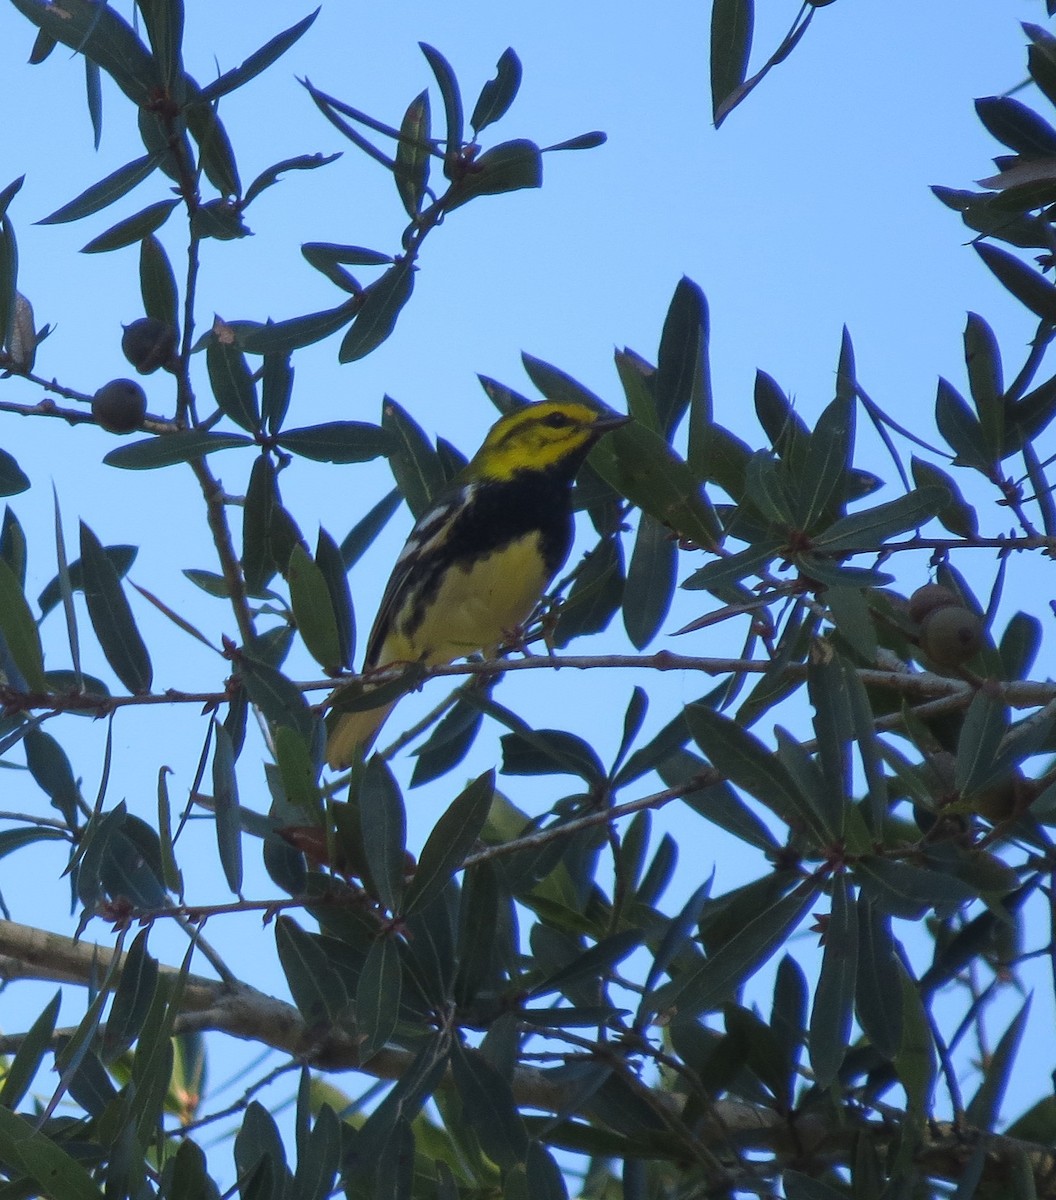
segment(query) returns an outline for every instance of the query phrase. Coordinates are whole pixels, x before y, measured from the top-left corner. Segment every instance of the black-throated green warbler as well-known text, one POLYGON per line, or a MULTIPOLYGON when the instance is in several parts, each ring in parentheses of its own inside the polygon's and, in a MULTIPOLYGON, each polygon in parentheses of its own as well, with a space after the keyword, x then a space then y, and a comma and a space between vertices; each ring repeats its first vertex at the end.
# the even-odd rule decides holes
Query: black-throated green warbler
MULTIPOLYGON (((568 555, 573 535, 571 492, 574 476, 598 438, 630 419, 575 403, 545 402, 525 406, 499 420, 455 483, 418 519, 391 573, 367 646, 363 672, 367 674, 396 663, 443 664, 478 651, 492 654, 522 626, 568 555)), ((394 704, 388 702, 372 709, 331 714, 327 756, 331 768, 347 766, 369 747, 394 704)))

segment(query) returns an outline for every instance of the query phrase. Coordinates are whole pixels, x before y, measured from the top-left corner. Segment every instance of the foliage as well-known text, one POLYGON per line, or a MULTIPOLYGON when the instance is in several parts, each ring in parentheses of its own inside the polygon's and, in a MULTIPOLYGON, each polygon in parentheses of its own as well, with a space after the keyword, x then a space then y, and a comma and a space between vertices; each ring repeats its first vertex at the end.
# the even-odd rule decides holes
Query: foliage
MULTIPOLYGON (((311 28, 311 13, 204 87, 183 66, 181 3, 136 0, 137 26, 95 0, 11 0, 37 31, 34 64, 60 43, 82 56, 97 139, 101 72, 136 110, 142 144, 125 165, 61 203, 44 224, 91 219, 145 184, 152 201, 90 238, 86 254, 137 245, 143 313, 125 352, 140 372, 166 371, 172 407, 163 415, 107 413, 105 428, 139 430, 104 461, 143 480, 172 467, 194 476, 216 562, 185 572, 238 630, 218 647, 174 603, 127 579, 137 548, 103 543, 83 521, 72 561, 57 510, 54 577, 36 601, 26 594, 27 539, 12 502, 0 533, 0 755, 27 770, 55 815, 6 817, 0 856, 52 841, 66 854, 80 933, 109 921, 114 951, 5 922, 0 931, 6 974, 87 985, 84 1017, 61 1030, 57 996, 27 1031, 6 1037, 0 1113, 2 1196, 215 1197, 230 1177, 243 1197, 564 1197, 573 1171, 586 1197, 783 1194, 791 1198, 933 1196, 949 1180, 965 1195, 1051 1195, 1055 1114, 1050 1096, 999 1128, 1002 1097, 1024 1037, 1048 1045, 1028 1000, 966 1080, 968 1039, 983 1036, 989 1000, 1021 978, 1027 922, 1048 913, 1056 861, 1056 686, 1041 678, 1042 622, 1029 610, 999 616, 1011 557, 1053 557, 1056 520, 1048 477, 1056 382, 1041 371, 1056 325, 1052 247, 1056 213, 1056 128, 1018 99, 979 101, 982 122, 1009 150, 981 193, 936 190, 978 235, 972 244, 1000 283, 1039 318, 1038 334, 1009 384, 990 325, 971 313, 964 333, 965 385, 939 380, 933 440, 900 426, 859 383, 850 336, 841 344, 834 397, 810 427, 773 378, 758 374, 753 403, 767 443, 753 449, 723 425, 711 402, 708 303, 691 280, 677 285, 654 359, 621 349, 615 373, 633 421, 597 447, 577 488, 594 540, 523 634, 603 678, 617 661, 640 671, 611 761, 569 730, 533 728, 492 695, 505 672, 552 669, 546 655, 435 669, 454 689, 421 736, 413 782, 440 781, 448 800, 416 860, 408 854, 402 788, 382 755, 341 779, 322 772, 321 700, 354 663, 356 635, 347 572, 402 500, 415 512, 462 461, 392 401, 380 426, 350 419, 311 425, 292 382, 295 354, 331 338, 340 364, 357 363, 392 335, 411 296, 423 244, 452 212, 540 182, 544 154, 599 145, 595 132, 543 149, 523 137, 482 144, 516 99, 522 64, 507 49, 467 116, 460 81, 439 50, 422 45, 431 82, 391 125, 303 80, 305 97, 348 141, 391 175, 407 221, 397 248, 306 242, 302 255, 338 292, 332 307, 275 321, 218 320, 203 330, 197 268, 202 244, 243 239, 247 209, 287 173, 326 169, 336 156, 304 155, 272 164, 245 186, 219 101, 251 83, 311 28), (159 756, 155 805, 86 800, 60 739, 70 713, 106 716, 154 703, 203 708, 197 743, 157 751, 199 762, 191 795, 175 803, 159 756), (385 457, 398 490, 364 505, 351 531, 321 530, 313 550, 281 496, 280 477, 294 459, 351 468, 385 457), (667 895, 678 850, 651 814, 678 805, 691 839, 721 827, 756 863, 754 880, 720 896, 706 882, 681 903, 667 895), (201 938, 201 922, 258 909, 269 923, 293 1003, 248 988, 201 938), (208 1046, 224 1036, 271 1047, 280 1065, 248 1086, 228 1158, 207 1137, 220 1109, 203 1085, 208 1046), (193 694, 155 691, 151 649, 134 615, 146 603, 216 653, 217 672, 193 694), (547 812, 525 814, 497 789, 495 771, 452 782, 485 720, 502 726, 502 773, 573 780, 547 812), (677 583, 701 600, 683 635, 726 622, 740 649, 727 659, 645 652, 665 622, 677 583), (192 812, 211 815, 230 902, 203 904, 189 878, 179 839, 192 812), (705 691, 643 739, 649 673, 674 668, 709 676, 705 691), (572 657, 565 648, 620 617, 638 656, 572 657), (286 1139, 257 1095, 285 1072, 297 1077, 293 1136, 286 1139), (184 963, 161 966, 148 947, 153 929, 167 923, 188 933, 184 963), (855 433, 864 420, 886 448, 886 481, 862 466, 855 433), (247 855, 263 858, 276 892, 262 903, 241 896, 247 855), (239 797, 261 774, 251 714, 266 728, 267 812, 239 797), (795 700, 811 711, 809 738, 765 725, 795 700), (188 269, 179 278, 161 239, 184 216, 188 269), (218 484, 211 457, 221 452, 245 483, 239 502, 218 484), (981 597, 958 564, 974 556, 997 564, 981 597), (96 680, 82 669, 81 646, 96 640, 113 676, 96 680), (296 678, 288 662, 298 643, 327 679, 296 678), (787 949, 808 928, 820 949, 812 966, 787 949), (1042 251, 1038 271, 994 242, 1042 251), (355 1068, 347 1095, 328 1075, 355 1068), (199 954, 218 977, 190 973, 199 954), (916 577, 923 550, 935 580, 916 577)), ((38 405, 0 401, 2 413, 103 424, 92 395, 34 373, 42 343, 17 265, 18 179, 0 192, 0 342, 4 372, 42 390, 38 405)), ((716 125, 798 43, 820 3, 808 5, 766 66, 747 78, 753 12, 747 0, 714 0, 712 84, 716 125)), ((598 402, 560 368, 525 355, 525 371, 542 397, 598 402)), ((1030 78, 1056 105, 1056 38, 1028 25, 1030 78)), ((0 494, 27 494, 31 483, 5 435, 0 494)), ((509 386, 481 380, 500 411, 522 402, 509 386)), ((45 347, 55 371, 61 337, 45 347)))

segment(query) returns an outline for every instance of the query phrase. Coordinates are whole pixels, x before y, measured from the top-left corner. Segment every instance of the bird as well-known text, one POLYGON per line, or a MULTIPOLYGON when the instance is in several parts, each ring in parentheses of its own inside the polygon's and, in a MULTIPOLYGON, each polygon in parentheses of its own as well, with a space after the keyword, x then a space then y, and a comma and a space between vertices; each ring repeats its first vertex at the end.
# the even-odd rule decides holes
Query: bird
MULTIPOLYGON (((491 656, 518 633, 569 554, 573 537, 572 486, 577 471, 602 435, 630 421, 629 417, 575 402, 544 401, 520 406, 496 422, 469 463, 417 521, 393 567, 368 640, 362 672, 366 676, 397 664, 441 665, 478 652, 491 656)), ((349 767, 368 751, 396 701, 352 712, 341 712, 338 687, 328 701, 339 700, 328 716, 327 761, 333 770, 349 767)))

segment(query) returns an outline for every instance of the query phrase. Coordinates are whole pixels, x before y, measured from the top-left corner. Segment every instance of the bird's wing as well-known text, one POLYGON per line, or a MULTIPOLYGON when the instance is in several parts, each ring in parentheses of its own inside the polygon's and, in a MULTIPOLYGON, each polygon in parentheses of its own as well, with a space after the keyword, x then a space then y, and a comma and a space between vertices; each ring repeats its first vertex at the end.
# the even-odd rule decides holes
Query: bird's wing
POLYGON ((470 483, 446 493, 424 513, 415 525, 394 565, 379 606, 367 645, 363 669, 367 670, 383 665, 382 658, 385 637, 393 628, 396 618, 405 598, 408 581, 437 546, 445 542, 451 526, 471 496, 474 485, 470 483))

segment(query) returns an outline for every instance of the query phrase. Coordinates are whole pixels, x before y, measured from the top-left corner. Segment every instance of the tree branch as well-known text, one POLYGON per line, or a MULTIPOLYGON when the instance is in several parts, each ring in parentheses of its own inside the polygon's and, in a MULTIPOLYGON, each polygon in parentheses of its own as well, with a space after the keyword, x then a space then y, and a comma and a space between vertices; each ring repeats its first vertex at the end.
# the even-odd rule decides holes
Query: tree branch
MULTIPOLYGON (((234 986, 194 975, 186 977, 174 1032, 216 1032, 265 1045, 324 1071, 356 1070, 378 1079, 399 1079, 415 1059, 413 1053, 390 1045, 362 1063, 357 1034, 349 1029, 310 1029, 293 1005, 240 983, 234 986)), ((845 1108, 838 1118, 819 1108, 787 1116, 768 1108, 730 1100, 716 1101, 706 1119, 691 1131, 699 1147, 710 1149, 718 1159, 726 1158, 731 1138, 741 1150, 769 1154, 782 1161, 850 1163, 862 1132, 877 1146, 889 1145, 904 1137, 911 1119, 901 1110, 883 1106, 880 1119, 854 1118, 845 1108)), ((1038 1196, 1051 1195, 1056 1181, 1056 1150, 949 1122, 932 1122, 920 1128, 916 1162, 930 1175, 957 1181, 982 1142, 987 1146, 983 1177, 988 1183, 1007 1183, 1017 1162, 1025 1156, 1033 1174, 1038 1196)), ((111 959, 112 949, 11 922, 0 922, 0 979, 32 979, 86 986, 96 978, 100 962, 111 959)), ((511 1085, 518 1107, 591 1119, 590 1101, 577 1106, 575 1088, 553 1071, 521 1066, 515 1069, 511 1085)), ((682 1112, 683 1098, 675 1092, 653 1087, 649 1103, 676 1116, 682 1112)), ((0 1053, 15 1053, 25 1034, 0 1037, 0 1053)), ((177 967, 161 966, 163 974, 178 975, 177 967)), ((56 1044, 71 1031, 55 1031, 56 1044)), ((556 1143, 562 1142, 560 1125, 554 1131, 556 1143)), ((449 1074, 440 1086, 453 1087, 449 1074)))

